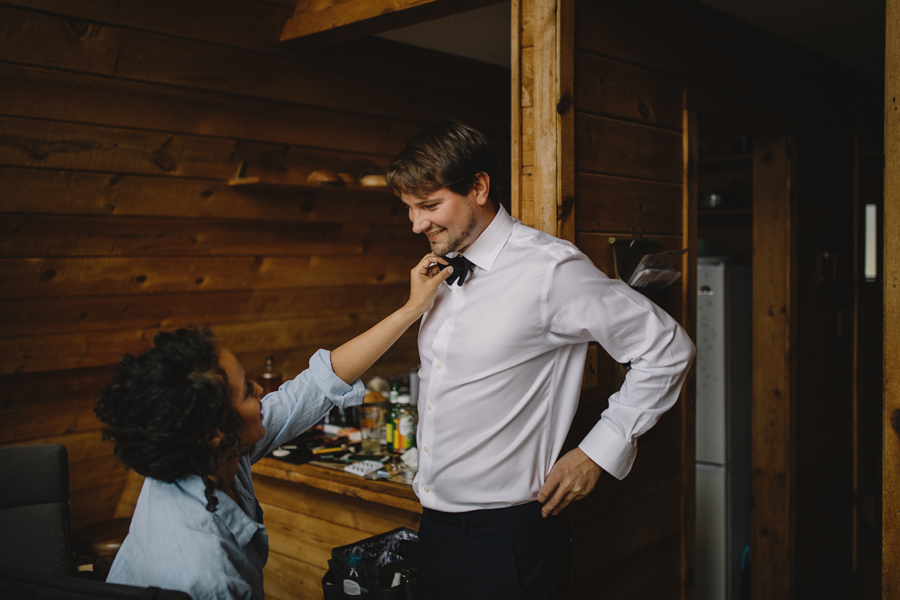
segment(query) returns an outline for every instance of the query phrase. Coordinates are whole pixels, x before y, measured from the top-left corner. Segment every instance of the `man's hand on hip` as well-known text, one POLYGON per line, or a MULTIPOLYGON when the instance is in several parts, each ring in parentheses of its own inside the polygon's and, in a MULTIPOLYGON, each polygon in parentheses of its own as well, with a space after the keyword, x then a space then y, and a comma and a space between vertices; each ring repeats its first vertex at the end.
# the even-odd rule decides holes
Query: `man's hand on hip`
POLYGON ((542 511, 542 516, 556 515, 572 501, 582 499, 591 492, 603 470, 595 463, 579 448, 575 448, 558 460, 549 473, 546 481, 539 492, 537 500, 543 504, 542 511))

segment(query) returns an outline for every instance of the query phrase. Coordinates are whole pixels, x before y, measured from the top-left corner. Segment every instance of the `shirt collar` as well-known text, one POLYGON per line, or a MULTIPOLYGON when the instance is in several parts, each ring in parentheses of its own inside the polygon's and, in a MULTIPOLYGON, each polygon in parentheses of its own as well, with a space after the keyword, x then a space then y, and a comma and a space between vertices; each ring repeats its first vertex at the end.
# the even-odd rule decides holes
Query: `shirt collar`
POLYGON ((494 262, 510 237, 515 221, 506 211, 501 204, 491 223, 465 251, 464 256, 475 265, 487 271, 491 271, 494 262))
MULTIPOLYGON (((241 509, 233 500, 220 490, 215 490, 214 495, 219 500, 216 511, 211 513, 221 521, 232 534, 238 544, 242 548, 248 544, 256 532, 265 526, 256 522, 241 509)), ((207 500, 205 493, 205 484, 200 476, 192 475, 176 482, 178 486, 183 492, 201 502, 206 506, 207 500)))

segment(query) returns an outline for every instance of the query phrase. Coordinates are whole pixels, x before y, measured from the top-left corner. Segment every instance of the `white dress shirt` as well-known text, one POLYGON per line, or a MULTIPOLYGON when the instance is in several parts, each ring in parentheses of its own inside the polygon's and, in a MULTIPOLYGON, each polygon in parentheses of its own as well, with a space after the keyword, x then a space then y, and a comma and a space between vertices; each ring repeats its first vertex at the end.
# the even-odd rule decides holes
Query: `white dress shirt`
POLYGON ((572 244, 528 227, 511 217, 502 207, 488 227, 463 254, 476 266, 463 285, 441 285, 431 309, 423 317, 418 340, 421 359, 418 438, 418 473, 413 487, 424 507, 447 512, 506 507, 535 500, 564 443, 578 405, 588 342, 597 341, 619 363, 630 363, 631 367, 620 390, 609 398, 609 407, 578 447, 606 471, 621 480, 631 469, 639 436, 649 430, 676 401, 696 349, 684 330, 665 312, 621 281, 609 278, 572 244))

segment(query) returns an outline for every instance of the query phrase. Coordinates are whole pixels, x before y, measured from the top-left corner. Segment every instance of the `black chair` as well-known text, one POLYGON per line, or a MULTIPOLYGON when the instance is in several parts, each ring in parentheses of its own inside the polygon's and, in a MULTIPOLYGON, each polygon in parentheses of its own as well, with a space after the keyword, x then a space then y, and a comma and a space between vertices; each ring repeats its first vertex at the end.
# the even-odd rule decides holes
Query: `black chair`
POLYGON ((62 576, 71 574, 74 569, 70 542, 68 462, 66 448, 60 444, 0 446, 0 549, 0 567, 48 575, 62 576))
POLYGON ((14 600, 191 600, 190 596, 182 591, 166 590, 152 587, 146 588, 115 584, 68 576, 57 576, 20 571, 0 567, 0 598, 14 600))

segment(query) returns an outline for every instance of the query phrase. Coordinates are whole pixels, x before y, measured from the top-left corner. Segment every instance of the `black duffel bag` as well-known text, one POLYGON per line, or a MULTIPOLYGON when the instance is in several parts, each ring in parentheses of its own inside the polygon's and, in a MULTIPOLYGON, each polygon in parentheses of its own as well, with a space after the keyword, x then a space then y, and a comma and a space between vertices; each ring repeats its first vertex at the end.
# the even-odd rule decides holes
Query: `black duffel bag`
POLYGON ((418 535, 415 530, 405 527, 401 527, 348 545, 337 547, 332 550, 332 557, 328 562, 329 568, 322 581, 324 600, 336 600, 354 599, 361 600, 416 600, 416 572, 418 556, 418 535), (350 575, 349 558, 350 554, 361 554, 364 567, 364 584, 369 592, 360 596, 348 596, 343 593, 343 580, 350 575), (395 579, 399 579, 399 585, 392 586, 395 579))

